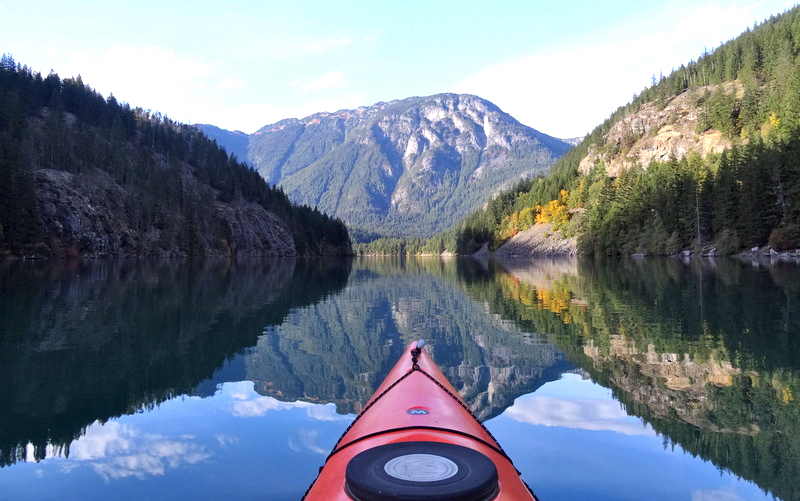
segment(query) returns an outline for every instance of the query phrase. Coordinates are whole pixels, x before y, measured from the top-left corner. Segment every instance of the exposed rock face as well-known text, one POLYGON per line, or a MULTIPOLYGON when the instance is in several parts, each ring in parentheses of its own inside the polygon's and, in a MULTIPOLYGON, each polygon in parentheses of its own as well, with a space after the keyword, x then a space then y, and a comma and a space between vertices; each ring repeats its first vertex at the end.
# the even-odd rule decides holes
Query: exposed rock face
POLYGON ((580 173, 587 174, 599 160, 605 164, 608 175, 616 177, 624 170, 634 165, 638 164, 645 168, 653 161, 667 161, 671 158, 682 159, 692 150, 704 157, 710 153, 720 153, 732 146, 731 140, 718 131, 712 130, 701 133, 696 132, 698 119, 701 109, 697 104, 700 95, 705 92, 736 92, 739 97, 743 90, 742 85, 736 81, 719 86, 710 86, 686 92, 669 100, 662 109, 654 103, 648 103, 635 112, 628 114, 615 124, 604 138, 603 144, 591 144, 587 155, 581 162, 579 167, 580 173))
POLYGON ((251 136, 247 159, 270 184, 280 184, 294 201, 318 208, 351 224, 378 232, 388 227, 406 235, 429 235, 448 227, 485 201, 495 191, 522 178, 544 173, 571 145, 521 124, 489 102, 472 95, 441 94, 429 97, 413 98, 333 113, 319 113, 300 120, 290 119, 266 126, 251 136))
POLYGON ((551 223, 536 224, 512 237, 492 254, 499 256, 515 257, 530 256, 573 256, 577 254, 577 237, 564 238, 558 231, 553 231, 551 223))
MULTIPOLYGON (((287 256, 296 254, 294 239, 285 224, 276 216, 257 204, 237 199, 228 205, 213 199, 208 201, 207 217, 189 221, 180 214, 165 215, 176 220, 167 225, 154 224, 138 227, 130 212, 137 194, 129 192, 104 171, 92 169, 79 175, 57 170, 42 169, 35 172, 36 188, 40 214, 45 232, 51 235, 50 250, 55 256, 68 255, 130 257, 183 257, 188 255, 178 244, 180 239, 190 239, 196 255, 213 256, 265 256, 287 256), (227 238, 219 238, 220 226, 227 238), (179 235, 175 234, 175 227, 180 228, 179 235)), ((200 193, 197 180, 185 171, 183 178, 183 187, 196 193, 200 193)))

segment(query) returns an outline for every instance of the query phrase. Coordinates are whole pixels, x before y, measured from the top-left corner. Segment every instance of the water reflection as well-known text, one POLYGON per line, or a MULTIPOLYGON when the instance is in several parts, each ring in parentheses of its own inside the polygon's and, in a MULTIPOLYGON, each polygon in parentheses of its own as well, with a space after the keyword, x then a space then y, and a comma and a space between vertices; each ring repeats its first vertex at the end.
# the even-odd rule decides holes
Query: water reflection
POLYGON ((531 392, 546 382, 557 379, 562 372, 571 368, 563 354, 537 336, 521 332, 510 323, 486 314, 458 284, 465 267, 470 274, 476 273, 475 262, 456 260, 400 260, 362 259, 354 262, 347 288, 338 294, 318 303, 314 308, 293 311, 280 326, 268 328, 245 358, 245 378, 256 382, 256 391, 287 401, 302 399, 315 402, 335 402, 340 413, 356 413, 395 363, 407 344, 416 339, 426 339, 437 362, 480 417, 485 419, 499 414, 519 395, 531 392))
POLYGON ((105 481, 131 477, 143 478, 149 475, 162 475, 169 469, 179 468, 209 459, 212 455, 208 448, 196 442, 193 436, 170 437, 158 434, 147 433, 128 425, 123 425, 116 421, 112 421, 105 424, 88 427, 86 434, 71 444, 69 457, 74 461, 80 462, 87 461, 91 463, 95 472, 105 481))
POLYGON ((165 401, 153 412, 132 414, 88 425, 84 435, 73 442, 67 458, 64 450, 48 448, 46 459, 27 458, 37 463, 22 463, 15 466, 13 476, 6 468, 0 472, 3 499, 57 499, 61 500, 104 499, 134 500, 141 499, 258 499, 297 500, 312 479, 317 467, 327 454, 330 446, 353 417, 336 414, 333 404, 324 405, 301 402, 288 403, 254 393, 252 382, 223 383, 211 397, 186 397, 165 401))
POLYGON ((663 441, 650 426, 627 414, 608 390, 577 374, 566 374, 560 380, 546 384, 534 394, 521 397, 500 416, 487 424, 535 490, 540 499, 551 501, 570 500, 628 501, 690 499, 694 501, 752 501, 773 499, 757 486, 718 469, 713 463, 694 458, 679 447, 664 447, 663 441), (540 408, 527 405, 532 399, 540 399, 578 412, 558 413, 542 422, 537 417, 543 412, 540 408), (592 412, 600 408, 606 412, 603 425, 599 427, 592 412))
MULTIPOLYGON (((278 499, 299 499, 333 442, 412 339, 427 338, 436 361, 479 416, 486 420, 530 482, 558 499, 584 499, 603 485, 610 499, 622 499, 621 484, 629 485, 628 499, 639 499, 654 487, 650 478, 686 480, 651 496, 656 500, 685 496, 690 484, 694 500, 724 496, 720 482, 735 482, 734 475, 719 476, 718 468, 750 480, 784 500, 799 499, 800 431, 800 269, 789 267, 756 268, 732 261, 631 260, 608 262, 573 260, 510 261, 417 259, 401 260, 361 259, 347 262, 278 260, 236 262, 177 262, 0 263, 0 457, 3 465, 52 458, 34 466, 52 485, 55 468, 91 483, 164 482, 130 489, 130 498, 207 489, 222 498, 234 485, 238 494, 278 499), (263 470, 274 469, 269 481, 281 491, 265 494, 263 470), (682 458, 684 450, 714 464, 682 458)), ((25 463, 0 471, 13 480, 21 498, 36 499, 34 475, 25 463)), ((118 494, 92 484, 93 495, 118 494)))
POLYGON ((48 447, 67 449, 90 423, 148 408, 177 395, 191 393, 195 386, 231 358, 254 344, 265 326, 279 324, 290 309, 310 304, 345 286, 349 269, 341 263, 313 263, 291 260, 249 261, 234 263, 225 261, 187 262, 151 261, 147 263, 115 261, 41 263, 17 262, 0 264, 0 410, 0 465, 10 464, 32 455, 37 460, 45 457, 48 447))
POLYGON ((516 421, 543 426, 553 426, 595 431, 611 431, 627 435, 639 435, 654 436, 655 432, 649 426, 645 425, 638 419, 628 415, 618 402, 612 399, 609 390, 592 384, 585 379, 575 374, 565 374, 560 382, 558 395, 552 395, 545 391, 541 391, 520 397, 503 414, 516 421))
POLYGON ((800 269, 791 266, 760 269, 732 261, 715 261, 636 260, 611 263, 579 262, 572 269, 561 267, 561 273, 534 271, 518 262, 499 263, 494 278, 495 287, 474 291, 475 295, 491 304, 491 310, 513 321, 522 329, 550 334, 547 338, 595 381, 611 389, 629 413, 644 418, 665 440, 754 482, 783 499, 800 499, 800 437, 795 436, 800 428, 800 404, 796 397, 800 388, 800 303, 800 269))

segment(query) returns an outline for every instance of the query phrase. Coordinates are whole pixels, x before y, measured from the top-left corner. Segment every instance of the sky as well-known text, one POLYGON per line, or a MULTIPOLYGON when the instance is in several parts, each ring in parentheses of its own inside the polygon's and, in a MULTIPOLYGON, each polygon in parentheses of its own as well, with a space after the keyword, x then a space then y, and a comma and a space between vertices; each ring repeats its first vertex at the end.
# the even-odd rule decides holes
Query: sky
POLYGON ((492 102, 524 124, 558 138, 575 138, 588 133, 663 73, 667 74, 762 21, 795 6, 792 0, 718 0, 524 1, 350 0, 165 1, 0 0, 0 51, 46 76, 52 69, 62 78, 77 76, 100 93, 185 123, 203 123, 250 133, 285 118, 301 118, 317 112, 356 108, 384 101, 449 92, 475 94, 492 102))

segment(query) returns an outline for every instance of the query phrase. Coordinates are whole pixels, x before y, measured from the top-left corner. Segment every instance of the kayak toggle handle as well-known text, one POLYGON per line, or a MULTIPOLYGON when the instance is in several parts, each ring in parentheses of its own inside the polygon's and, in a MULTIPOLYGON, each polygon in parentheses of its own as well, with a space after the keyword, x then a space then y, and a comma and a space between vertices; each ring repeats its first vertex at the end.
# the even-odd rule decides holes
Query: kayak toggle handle
POLYGON ((422 349, 425 345, 425 340, 421 339, 416 342, 416 347, 411 350, 412 362, 414 368, 418 368, 418 358, 420 354, 422 349))

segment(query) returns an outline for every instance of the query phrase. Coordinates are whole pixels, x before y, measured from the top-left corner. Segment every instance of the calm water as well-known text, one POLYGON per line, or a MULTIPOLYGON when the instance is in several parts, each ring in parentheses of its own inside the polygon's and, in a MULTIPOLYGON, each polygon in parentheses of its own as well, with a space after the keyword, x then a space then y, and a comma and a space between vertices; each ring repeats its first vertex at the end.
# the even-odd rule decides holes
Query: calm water
POLYGON ((724 501, 773 499, 800 500, 800 267, 761 267, 730 261, 625 260, 606 263, 575 261, 373 260, 345 261, 144 262, 0 263, 0 500, 301 499, 327 452, 411 340, 425 338, 436 361, 501 443, 542 501, 594 499, 724 501))

